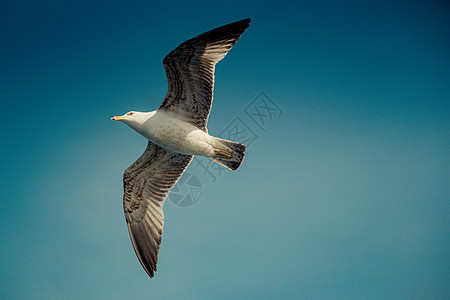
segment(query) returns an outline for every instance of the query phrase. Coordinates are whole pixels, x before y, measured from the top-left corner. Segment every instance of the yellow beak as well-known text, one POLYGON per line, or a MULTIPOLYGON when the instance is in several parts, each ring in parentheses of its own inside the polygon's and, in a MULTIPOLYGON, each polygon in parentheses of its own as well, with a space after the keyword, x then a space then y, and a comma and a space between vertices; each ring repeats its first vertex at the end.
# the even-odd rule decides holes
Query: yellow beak
POLYGON ((124 120, 126 117, 127 116, 113 116, 111 119, 111 120, 120 121, 124 120))

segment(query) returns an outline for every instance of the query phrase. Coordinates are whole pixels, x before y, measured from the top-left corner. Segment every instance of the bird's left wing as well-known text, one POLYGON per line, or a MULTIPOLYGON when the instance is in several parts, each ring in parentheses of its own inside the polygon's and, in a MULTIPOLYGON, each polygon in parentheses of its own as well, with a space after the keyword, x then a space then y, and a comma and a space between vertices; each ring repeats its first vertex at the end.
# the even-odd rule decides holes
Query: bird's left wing
POLYGON ((191 161, 193 156, 174 153, 167 151, 159 146, 148 141, 148 145, 141 157, 126 170, 124 174, 124 200, 123 202, 125 215, 131 240, 138 259, 149 276, 153 277, 157 262, 157 257, 163 229, 164 220, 163 205, 165 200, 171 189, 179 179, 191 161))
POLYGON ((165 57, 163 64, 165 69, 168 82, 168 89, 167 94, 160 108, 162 110, 177 118, 190 123, 206 132, 206 126, 213 98, 214 78, 215 65, 224 57, 236 42, 244 31, 249 25, 251 19, 245 19, 212 30, 191 39, 183 43, 165 57))

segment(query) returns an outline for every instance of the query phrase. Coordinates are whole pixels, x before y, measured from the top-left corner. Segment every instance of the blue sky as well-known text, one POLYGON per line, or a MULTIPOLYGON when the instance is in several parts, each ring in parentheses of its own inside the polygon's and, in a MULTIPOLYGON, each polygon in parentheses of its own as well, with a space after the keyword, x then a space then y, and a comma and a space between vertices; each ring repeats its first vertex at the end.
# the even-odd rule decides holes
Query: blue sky
MULTIPOLYGON (((1 163, 2 209, 0 213, 0 294, 1 298, 56 299, 192 298, 196 299, 263 298, 448 298, 449 190, 450 17, 447 1, 382 1, 236 2, 186 2, 154 3, 147 1, 13 1, 0 3, 2 132, 1 163), (156 109, 164 98, 167 85, 161 59, 183 41, 207 30, 251 16, 252 24, 226 58, 216 68, 215 98, 209 124, 209 133, 226 138, 239 130, 245 138, 254 137, 242 166, 237 172, 224 171, 213 177, 195 161, 187 171, 202 192, 194 205, 184 208, 168 200, 165 206, 165 228, 156 277, 149 279, 136 258, 130 243, 122 210, 122 173, 144 150, 146 141, 125 125, 110 121, 111 116, 134 110, 147 111, 156 109), (266 113, 263 126, 251 112, 257 108, 266 113), (280 108, 268 115, 260 100, 280 108)), ((189 184, 182 185, 179 193, 188 193, 189 184)))

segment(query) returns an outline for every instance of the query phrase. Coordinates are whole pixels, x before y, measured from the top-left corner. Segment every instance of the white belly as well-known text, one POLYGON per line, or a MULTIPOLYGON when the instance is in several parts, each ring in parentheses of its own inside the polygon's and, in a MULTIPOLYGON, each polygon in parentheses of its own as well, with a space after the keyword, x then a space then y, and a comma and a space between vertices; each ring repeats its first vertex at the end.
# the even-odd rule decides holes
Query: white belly
POLYGON ((206 133, 191 124, 169 116, 164 112, 158 111, 144 123, 140 133, 150 141, 168 150, 178 153, 191 155, 214 156, 214 151, 211 145, 213 144, 213 139, 206 133))

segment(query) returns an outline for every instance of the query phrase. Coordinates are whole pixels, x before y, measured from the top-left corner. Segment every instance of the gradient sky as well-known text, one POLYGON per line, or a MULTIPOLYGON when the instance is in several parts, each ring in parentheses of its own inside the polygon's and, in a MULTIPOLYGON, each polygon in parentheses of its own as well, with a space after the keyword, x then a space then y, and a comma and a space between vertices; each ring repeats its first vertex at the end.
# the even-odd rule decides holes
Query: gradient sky
POLYGON ((447 1, 313 1, 294 3, 283 1, 170 2, 132 1, 2 1, 0 8, 0 97, 2 101, 0 247, 0 298, 45 299, 131 299, 328 298, 400 298, 449 299, 449 202, 450 10, 447 1), (201 198, 192 206, 184 209, 167 200, 165 207, 165 227, 156 276, 151 280, 141 267, 130 244, 122 209, 122 173, 145 150, 146 141, 125 125, 111 121, 109 117, 132 110, 156 110, 165 96, 167 84, 161 60, 180 43, 207 30, 251 16, 252 24, 226 58, 216 68, 215 100, 208 127, 211 134, 224 137, 239 126, 255 135, 239 172, 224 171, 213 181, 196 162, 186 170, 201 183, 201 198), (258 95, 265 95, 279 108, 260 128, 247 113, 258 106, 258 95))

